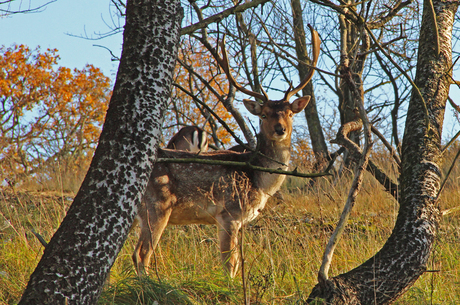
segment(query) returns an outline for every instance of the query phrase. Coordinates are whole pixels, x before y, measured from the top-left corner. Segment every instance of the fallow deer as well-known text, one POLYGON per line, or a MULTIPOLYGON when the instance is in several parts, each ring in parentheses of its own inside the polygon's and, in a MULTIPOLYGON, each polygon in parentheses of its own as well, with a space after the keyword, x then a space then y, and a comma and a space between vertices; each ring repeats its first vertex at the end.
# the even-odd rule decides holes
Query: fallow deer
MULTIPOLYGON (((254 219, 264 207, 268 198, 278 190, 285 179, 285 175, 273 174, 244 167, 237 168, 226 165, 215 165, 192 163, 155 163, 153 171, 137 216, 141 228, 139 241, 132 256, 137 272, 145 272, 153 252, 164 230, 167 225, 204 224, 217 224, 222 260, 230 276, 234 277, 238 269, 239 260, 237 247, 238 241, 238 233, 242 225, 254 219)), ((196 155, 189 152, 165 149, 159 149, 157 155, 159 159, 172 158, 195 158, 220 161, 238 161, 268 168, 278 168, 287 169, 290 157, 291 135, 294 114, 301 112, 309 102, 310 96, 301 97, 290 103, 289 99, 303 88, 312 79, 314 68, 294 90, 290 85, 283 99, 276 101, 270 100, 265 92, 261 94, 246 89, 233 78, 230 72, 227 53, 223 41, 221 47, 223 55, 217 59, 232 84, 240 91, 263 101, 263 104, 250 100, 244 100, 244 104, 251 114, 258 116, 261 120, 258 148, 260 153, 255 156, 253 152, 215 151, 196 155)), ((318 59, 320 42, 318 34, 310 27, 312 34, 313 55, 312 66, 316 65, 318 59)))
POLYGON ((194 126, 185 126, 180 129, 178 133, 175 134, 167 144, 166 148, 170 149, 183 150, 190 151, 196 153, 202 153, 208 151, 208 135, 206 131, 198 127, 194 126))

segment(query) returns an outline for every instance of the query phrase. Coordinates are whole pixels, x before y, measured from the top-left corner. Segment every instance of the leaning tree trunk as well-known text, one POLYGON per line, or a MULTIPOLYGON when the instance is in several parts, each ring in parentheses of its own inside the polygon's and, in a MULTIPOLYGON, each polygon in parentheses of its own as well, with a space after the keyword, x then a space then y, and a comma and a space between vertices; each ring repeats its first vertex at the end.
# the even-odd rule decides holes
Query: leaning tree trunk
POLYGON ((128 0, 127 5, 122 55, 115 85, 100 140, 90 167, 82 186, 61 225, 52 238, 35 270, 21 299, 20 304, 95 304, 109 271, 127 236, 139 203, 146 187, 156 155, 156 148, 159 143, 164 110, 169 97, 177 52, 182 14, 182 9, 178 0, 161 1, 145 0, 128 0))
POLYGON ((419 45, 417 69, 415 82, 424 101, 414 88, 407 115, 405 133, 403 140, 401 178, 401 196, 399 214, 392 234, 381 250, 373 257, 357 268, 328 280, 324 286, 317 285, 313 290, 307 302, 320 297, 329 304, 386 304, 398 299, 427 269, 427 264, 435 236, 440 215, 437 205, 437 197, 439 189, 441 172, 440 168, 441 158, 440 146, 444 112, 449 90, 452 60, 452 52, 451 41, 454 16, 458 6, 458 1, 447 1, 433 0, 424 2, 422 22, 419 45), (436 13, 436 22, 432 21, 436 13))

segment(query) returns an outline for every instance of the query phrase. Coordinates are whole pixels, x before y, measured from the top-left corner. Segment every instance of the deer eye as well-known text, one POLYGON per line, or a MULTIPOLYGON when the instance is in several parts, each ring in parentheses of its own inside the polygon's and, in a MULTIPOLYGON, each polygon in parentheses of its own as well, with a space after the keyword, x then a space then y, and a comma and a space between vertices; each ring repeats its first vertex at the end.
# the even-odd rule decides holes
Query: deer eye
POLYGON ((262 119, 266 119, 268 117, 264 114, 262 114, 261 117, 262 119))
POLYGON ((290 114, 289 112, 289 117, 291 117, 291 119, 294 115, 295 114, 291 112, 290 114))

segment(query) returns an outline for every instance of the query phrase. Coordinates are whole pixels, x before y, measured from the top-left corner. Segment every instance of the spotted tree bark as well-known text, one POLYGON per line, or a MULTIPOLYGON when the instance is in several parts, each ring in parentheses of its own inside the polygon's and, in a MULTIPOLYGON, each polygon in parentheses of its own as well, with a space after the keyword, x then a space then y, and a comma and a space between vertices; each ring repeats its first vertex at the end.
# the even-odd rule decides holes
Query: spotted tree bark
POLYGON ((48 244, 38 265, 31 276, 27 287, 19 304, 95 304, 107 275, 126 238, 148 180, 155 159, 166 102, 169 97, 179 38, 182 9, 178 0, 127 0, 127 6, 122 55, 115 85, 100 140, 87 175, 75 199, 61 225, 48 244))
POLYGON ((449 90, 452 59, 451 39, 454 16, 460 1, 433 0, 424 2, 415 84, 421 90, 419 95, 414 88, 408 111, 402 149, 402 164, 400 182, 401 196, 399 213, 393 232, 381 250, 373 257, 353 270, 330 279, 323 285, 317 285, 311 293, 307 302, 312 303, 315 298, 323 299, 328 304, 387 304, 392 302, 404 293, 427 269, 427 264, 435 237, 438 221, 440 216, 437 201, 441 173, 440 168, 441 158, 440 143, 445 107, 449 90), (434 23, 432 6, 436 17, 434 23))

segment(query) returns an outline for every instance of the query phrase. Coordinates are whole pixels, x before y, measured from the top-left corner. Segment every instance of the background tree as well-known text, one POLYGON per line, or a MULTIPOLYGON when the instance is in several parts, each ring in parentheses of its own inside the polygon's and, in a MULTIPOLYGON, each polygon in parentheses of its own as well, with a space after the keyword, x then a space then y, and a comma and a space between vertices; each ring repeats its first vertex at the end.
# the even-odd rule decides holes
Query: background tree
POLYGON ((123 50, 114 90, 98 145, 88 173, 65 218, 45 249, 44 253, 30 280, 19 304, 95 304, 101 292, 103 284, 113 263, 127 236, 137 211, 136 206, 140 201, 147 184, 156 154, 155 148, 160 142, 163 115, 170 92, 177 51, 182 13, 180 3, 173 1, 150 1, 134 0, 127 3, 123 50))
POLYGON ((42 52, 38 47, 35 51, 23 45, 0 48, 0 118, 0 145, 3 149, 0 155, 0 163, 3 177, 8 178, 10 182, 23 182, 27 177, 44 182, 62 176, 75 178, 84 174, 90 161, 99 136, 110 95, 110 80, 97 68, 89 64, 83 70, 61 67, 57 68, 58 59, 57 50, 49 50, 42 52), (60 169, 57 173, 52 171, 60 169))
POLYGON ((424 1, 417 65, 417 72, 407 115, 406 126, 402 146, 402 152, 400 185, 401 195, 399 213, 393 232, 381 250, 373 257, 355 269, 327 280, 320 282, 312 291, 309 301, 314 302, 314 298, 319 298, 331 304, 387 304, 395 300, 411 286, 426 270, 435 237, 440 216, 438 203, 441 175, 441 136, 445 109, 451 83, 452 63, 452 33, 454 17, 459 5, 458 1, 424 1))

